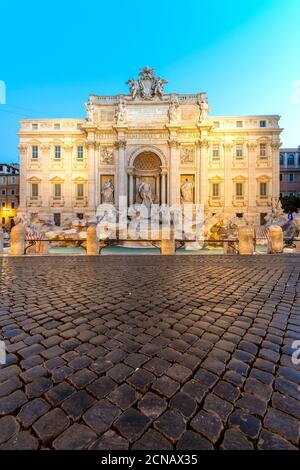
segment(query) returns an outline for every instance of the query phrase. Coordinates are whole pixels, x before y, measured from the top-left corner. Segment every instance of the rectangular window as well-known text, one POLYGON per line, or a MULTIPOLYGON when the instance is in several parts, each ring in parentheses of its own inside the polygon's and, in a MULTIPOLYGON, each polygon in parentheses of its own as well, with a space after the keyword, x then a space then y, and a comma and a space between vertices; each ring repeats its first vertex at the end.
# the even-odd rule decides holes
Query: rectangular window
POLYGON ((60 159, 61 157, 61 146, 55 146, 55 157, 56 159, 60 159))
POLYGON ((15 195, 15 191, 16 190, 12 189, 11 188, 10 193, 12 196, 15 195))
POLYGON ((219 144, 213 144, 212 153, 213 160, 214 159, 219 159, 220 153, 219 144))
POLYGON ((77 158, 79 159, 83 159, 83 146, 77 146, 77 158))
POLYGON ((216 198, 219 197, 220 193, 219 188, 219 183, 213 183, 212 186, 212 196, 216 198))
POLYGON ((16 184, 16 178, 17 177, 13 176, 11 178, 11 184, 16 184))
POLYGON ((238 128, 242 128, 243 126, 243 121, 236 121, 236 127, 238 128))
POLYGON ((6 190, 4 189, 1 190, 1 195, 4 196, 6 195, 6 190))
POLYGON ((83 213, 77 213, 77 218, 81 220, 83 219, 84 215, 83 213))
POLYGON ((293 173, 289 173, 288 176, 288 180, 289 182, 293 182, 294 180, 294 174, 293 173))
POLYGON ((79 183, 78 185, 77 183, 77 198, 83 198, 84 196, 84 187, 83 183, 79 183))
POLYGON ((280 175, 280 181, 283 181, 283 176, 281 172, 280 175))
POLYGON ((220 121, 214 121, 213 124, 215 128, 220 128, 220 121))
POLYGON ((7 180, 6 176, 2 176, 2 184, 5 185, 7 184, 7 180))
POLYGON ((61 129, 60 128, 60 123, 55 123, 54 125, 54 129, 57 130, 61 129))
POLYGON ((267 183, 265 182, 260 182, 260 197, 267 197, 267 183))
POLYGON ((32 159, 37 159, 39 155, 38 154, 38 146, 34 145, 33 147, 32 145, 32 159))
POLYGON ((239 158, 243 158, 243 144, 237 144, 236 147, 236 157, 239 158))
POLYGON ((31 186, 31 195, 33 198, 37 198, 38 196, 38 185, 37 183, 33 183, 31 186))
POLYGON ((239 197, 243 197, 243 183, 236 183, 236 196, 239 197))
POLYGON ((36 123, 32 123, 32 130, 37 130, 38 128, 38 124, 36 123))
POLYGON ((54 213, 54 223, 56 226, 60 226, 61 224, 61 214, 59 213, 54 213))
POLYGON ((15 207, 15 203, 13 202, 11 202, 11 208, 14 209, 15 207))
POLYGON ((267 156, 266 149, 266 144, 264 143, 260 143, 260 157, 264 157, 263 158, 267 156))
POLYGON ((6 203, 4 202, 2 202, 2 208, 5 208, 6 207, 6 203))
POLYGON ((243 218, 243 213, 236 213, 236 217, 241 218, 243 218))
POLYGON ((59 183, 55 183, 54 186, 54 197, 60 198, 61 196, 61 184, 59 183))
POLYGON ((261 128, 265 128, 266 126, 266 121, 264 120, 260 120, 260 126, 261 128))

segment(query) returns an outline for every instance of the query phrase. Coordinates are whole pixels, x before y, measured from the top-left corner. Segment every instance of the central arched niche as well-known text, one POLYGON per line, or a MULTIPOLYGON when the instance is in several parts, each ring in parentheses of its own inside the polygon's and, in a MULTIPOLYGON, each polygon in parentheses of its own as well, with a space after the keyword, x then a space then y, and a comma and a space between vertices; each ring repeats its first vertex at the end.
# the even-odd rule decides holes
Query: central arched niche
POLYGON ((147 151, 144 151, 137 156, 134 161, 134 166, 135 172, 140 173, 149 172, 157 174, 159 174, 161 170, 160 169, 161 163, 160 159, 155 153, 147 151))
POLYGON ((135 203, 141 203, 138 193, 138 189, 140 184, 144 181, 148 183, 151 187, 152 198, 154 203, 161 203, 161 160, 159 156, 153 152, 149 151, 143 151, 135 157, 133 164, 133 183, 134 187, 133 190, 134 194, 133 197, 135 203))

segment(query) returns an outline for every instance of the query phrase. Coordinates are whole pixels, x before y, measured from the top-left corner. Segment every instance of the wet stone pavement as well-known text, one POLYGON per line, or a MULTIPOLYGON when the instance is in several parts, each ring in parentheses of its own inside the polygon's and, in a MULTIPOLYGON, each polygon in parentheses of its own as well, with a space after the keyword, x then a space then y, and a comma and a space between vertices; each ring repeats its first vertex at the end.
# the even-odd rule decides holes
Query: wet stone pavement
POLYGON ((299 449, 300 427, 300 366, 292 363, 292 343, 300 338, 300 256, 193 256, 168 257, 152 256, 50 257, 0 258, 0 339, 6 343, 8 364, 0 366, 0 449, 179 449, 299 449))

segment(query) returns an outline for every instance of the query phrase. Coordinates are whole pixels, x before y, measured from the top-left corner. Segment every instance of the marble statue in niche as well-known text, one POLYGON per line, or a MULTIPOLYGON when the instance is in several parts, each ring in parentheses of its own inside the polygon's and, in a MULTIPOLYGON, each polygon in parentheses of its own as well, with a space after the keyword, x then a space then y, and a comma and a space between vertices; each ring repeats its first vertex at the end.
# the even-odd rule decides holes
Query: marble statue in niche
POLYGON ((181 202, 184 203, 193 203, 194 197, 194 184, 192 178, 192 177, 185 176, 185 180, 184 181, 181 185, 180 190, 181 202))
POLYGON ((143 203, 141 204, 145 205, 149 210, 153 202, 152 192, 150 184, 143 180, 142 182, 138 184, 137 189, 137 198, 136 196, 137 201, 143 203))
POLYGON ((113 204, 114 202, 114 185, 112 179, 113 178, 108 177, 104 183, 102 193, 102 197, 103 203, 108 203, 113 204))

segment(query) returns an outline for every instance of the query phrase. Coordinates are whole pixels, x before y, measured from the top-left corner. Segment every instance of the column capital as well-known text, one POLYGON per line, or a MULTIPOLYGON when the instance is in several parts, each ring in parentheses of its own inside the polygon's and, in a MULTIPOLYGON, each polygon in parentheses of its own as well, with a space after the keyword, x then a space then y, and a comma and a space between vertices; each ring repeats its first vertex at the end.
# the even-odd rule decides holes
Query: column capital
POLYGON ((272 150, 279 150, 281 146, 281 142, 274 142, 270 144, 272 145, 271 146, 272 150))
POLYGON ((26 144, 19 144, 18 147, 19 150, 21 155, 23 154, 23 155, 27 153, 28 147, 28 145, 26 144))
POLYGON ((126 144, 127 144, 126 140, 122 139, 123 140, 117 140, 114 144, 114 146, 118 149, 124 149, 126 148, 126 144))
POLYGON ((64 150, 67 151, 72 150, 73 146, 72 144, 64 144, 63 147, 64 150))
POLYGON ((169 139, 168 142, 170 148, 178 148, 180 144, 178 140, 173 138, 174 139, 169 139))
POLYGON ((257 150, 257 143, 255 142, 248 142, 247 145, 249 151, 253 152, 257 150))
POLYGON ((96 142, 94 141, 88 141, 87 144, 88 149, 90 149, 94 150, 96 147, 96 142))
POLYGON ((167 175, 168 169, 168 167, 166 166, 161 166, 160 169, 161 167, 161 171, 162 175, 167 175))
POLYGON ((126 169, 128 175, 131 175, 129 176, 133 175, 134 171, 134 167, 132 166, 128 166, 126 169))
POLYGON ((201 139, 199 143, 200 147, 200 148, 207 149, 208 149, 209 145, 209 143, 208 139, 202 139, 202 141, 201 139))
POLYGON ((227 141, 222 145, 224 146, 224 150, 227 151, 232 151, 234 145, 232 141, 227 141))

